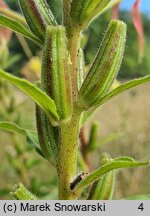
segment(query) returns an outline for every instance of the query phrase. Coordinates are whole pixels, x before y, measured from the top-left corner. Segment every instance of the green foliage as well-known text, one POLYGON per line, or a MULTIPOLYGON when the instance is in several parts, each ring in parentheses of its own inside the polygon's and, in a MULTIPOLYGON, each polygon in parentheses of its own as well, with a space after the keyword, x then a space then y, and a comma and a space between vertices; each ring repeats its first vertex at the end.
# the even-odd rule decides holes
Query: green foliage
POLYGON ((0 14, 4 16, 17 21, 23 25, 23 26, 28 27, 28 26, 23 16, 16 12, 9 9, 0 8, 0 14))
POLYGON ((27 134, 26 130, 13 123, 7 122, 0 122, 0 128, 4 130, 11 131, 9 132, 14 132, 20 134, 24 136, 28 135, 27 134))
MULTIPOLYGON (((141 62, 138 62, 138 56, 137 35, 132 23, 129 12, 127 11, 120 11, 120 19, 124 21, 127 25, 128 26, 127 31, 127 39, 125 53, 122 66, 118 76, 118 78, 133 78, 142 76, 150 74, 149 73, 150 63, 149 59, 150 51, 150 46, 149 39, 150 35, 149 26, 149 18, 147 14, 142 14, 143 25, 144 29, 145 43, 144 54, 142 59, 141 62)), ((84 32, 87 42, 84 48, 85 57, 85 61, 88 66, 92 61, 93 61, 95 53, 97 52, 97 48, 100 40, 102 39, 103 33, 110 20, 110 12, 103 14, 95 19, 90 25, 88 29, 84 32)))
POLYGON ((100 97, 96 99, 94 103, 93 102, 93 107, 95 107, 95 108, 99 106, 113 98, 115 96, 129 89, 145 83, 150 81, 150 76, 145 76, 145 77, 133 80, 130 81, 125 83, 126 84, 123 84, 111 91, 103 97, 101 99, 100 97))
POLYGON ((84 27, 96 16, 101 13, 106 6, 107 6, 110 1, 111 0, 90 0, 92 1, 86 0, 73 0, 72 3, 71 12, 70 14, 72 19, 75 24, 80 26, 82 25, 84 27))
POLYGON ((68 63, 69 56, 66 44, 67 44, 66 32, 64 27, 60 26, 58 27, 48 27, 46 31, 45 42, 43 51, 42 68, 42 75, 41 86, 42 90, 46 92, 55 102, 60 119, 60 121, 66 120, 66 119, 70 118, 72 111, 71 90, 71 84, 69 66, 69 61, 68 63), (49 80, 51 80, 51 85, 49 84, 49 80))
MULTIPOLYGON (((115 180, 116 171, 114 170, 112 171, 111 171, 101 177, 100 178, 99 180, 94 182, 91 188, 87 199, 92 200, 108 200, 112 199, 113 193, 114 192, 115 180)), ((108 156, 104 156, 102 159, 102 165, 104 165, 110 162, 111 162, 111 160, 108 156)))
POLYGON ((115 175, 115 170, 114 170, 112 171, 111 171, 106 174, 102 177, 100 178, 95 187, 95 190, 93 192, 93 196, 91 197, 87 198, 91 200, 111 200, 112 198, 113 193, 114 189, 115 175))
POLYGON ((23 35, 23 36, 28 38, 36 43, 36 44, 41 45, 41 43, 40 39, 39 39, 34 35, 24 26, 20 22, 5 16, 1 15, 0 16, 0 25, 4 26, 12 30, 13 31, 14 31, 23 35))
MULTIPOLYGON (((93 183, 91 199, 111 199, 114 187, 115 173, 115 169, 124 168, 131 168, 149 165, 150 161, 140 162, 128 157, 119 157, 114 159, 106 158, 102 162, 102 164, 99 169, 92 171, 88 176, 86 171, 77 176, 78 166, 77 168, 79 156, 78 145, 79 131, 81 127, 81 123, 86 121, 88 115, 92 114, 95 109, 116 95, 130 88, 150 81, 150 77, 146 77, 128 82, 112 90, 110 90, 115 79, 119 71, 123 56, 126 38, 126 24, 118 20, 111 21, 108 28, 101 45, 86 76, 85 67, 84 56, 81 45, 81 33, 95 17, 101 14, 113 5, 115 1, 111 2, 108 0, 87 0, 77 1, 73 0, 72 5, 69 0, 64 0, 61 9, 62 19, 60 18, 61 25, 57 25, 56 11, 53 6, 49 7, 46 1, 38 0, 19 0, 20 6, 31 31, 18 20, 7 15, 0 15, 0 24, 22 34, 41 46, 43 55, 42 62, 42 71, 40 88, 33 84, 23 79, 18 78, 0 70, 0 77, 8 81, 19 88, 34 100, 36 107, 36 111, 37 133, 23 128, 15 124, 6 122, 1 122, 0 127, 6 130, 16 132, 25 136, 28 142, 35 146, 39 153, 47 159, 56 168, 58 179, 58 195, 59 199, 76 199, 80 196, 80 192, 93 183), (75 176, 75 181, 71 181, 75 176), (86 110, 87 116, 84 116, 86 110)), ((85 141, 82 133, 80 134, 82 155, 84 160, 88 164, 87 152, 88 153, 97 147, 97 127, 92 127, 88 145, 85 141)), ((19 185, 12 194, 15 199, 36 199, 23 185, 19 185)), ((18 162, 14 161, 14 165, 21 173, 24 167, 19 167, 18 162)), ((28 162, 25 168, 32 167, 37 161, 28 162)), ((91 172, 91 167, 87 166, 91 172)), ((13 161, 11 157, 9 161, 13 161)))
POLYGON ((31 131, 31 130, 24 129, 18 125, 13 123, 9 122, 0 121, 0 129, 11 132, 19 134, 25 136, 26 139, 29 144, 33 146, 40 155, 44 155, 43 154, 40 149, 38 144, 38 140, 37 135, 35 131, 31 131))
POLYGON ((105 165, 104 165, 97 170, 92 173, 84 179, 78 184, 76 186, 74 190, 74 192, 77 192, 82 190, 87 187, 92 183, 97 180, 102 176, 110 171, 115 170, 113 169, 124 168, 131 168, 141 166, 149 165, 150 161, 140 162, 134 160, 134 159, 126 157, 119 157, 121 158, 114 159, 110 162, 105 165))
POLYGON ((58 0, 47 0, 47 2, 49 5, 53 13, 55 18, 57 21, 57 23, 61 25, 62 23, 63 16, 62 11, 63 11, 62 8, 62 1, 58 0))
POLYGON ((51 122, 55 125, 59 118, 57 112, 55 104, 53 100, 49 98, 46 94, 37 87, 34 85, 25 80, 15 77, 1 70, 0 71, 0 77, 4 79, 5 79, 13 84, 22 90, 26 93, 44 110, 48 117, 51 122))
POLYGON ((79 97, 80 103, 85 109, 90 107, 93 106, 94 101, 99 97, 103 97, 107 93, 111 86, 119 70, 120 66, 123 56, 126 38, 126 25, 123 23, 119 21, 111 21, 105 36, 97 54, 94 61, 91 66, 85 80, 84 80, 83 84, 79 93, 79 97))
POLYGON ((53 127, 50 123, 45 113, 37 106, 36 105, 36 110, 37 128, 38 136, 41 149, 42 152, 45 158, 54 166, 56 166, 56 157, 58 153, 58 144, 59 142, 58 137, 59 139, 58 127, 53 127))

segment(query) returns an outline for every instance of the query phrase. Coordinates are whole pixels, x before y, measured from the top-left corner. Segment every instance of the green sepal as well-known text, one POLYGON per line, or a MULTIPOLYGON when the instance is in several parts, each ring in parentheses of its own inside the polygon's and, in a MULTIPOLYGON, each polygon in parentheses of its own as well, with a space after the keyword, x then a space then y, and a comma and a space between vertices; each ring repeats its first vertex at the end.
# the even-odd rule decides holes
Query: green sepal
POLYGON ((103 11, 104 8, 109 4, 110 0, 73 0, 72 3, 70 15, 73 22, 75 24, 84 27, 82 28, 86 27, 91 20, 103 11))
MULTIPOLYGON (((115 183, 115 176, 116 172, 117 171, 113 170, 109 172, 100 178, 99 180, 94 182, 90 190, 89 195, 87 199, 90 200, 111 200, 113 195, 115 183)), ((107 156, 104 161, 103 159, 101 160, 106 162, 102 162, 102 165, 104 165, 108 163, 109 163, 110 160, 107 156)))
POLYGON ((99 97, 102 97, 107 94, 111 86, 119 71, 123 56, 125 46, 126 36, 126 24, 121 21, 114 20, 110 22, 109 26, 102 43, 99 49, 95 59, 89 70, 88 74, 83 84, 79 93, 79 100, 80 106, 82 106, 85 110, 93 106, 93 102, 99 97))
POLYGON ((23 23, 19 21, 11 18, 11 17, 5 15, 5 16, 0 14, 0 25, 6 28, 8 28, 13 31, 22 35, 27 38, 31 40, 39 46, 41 46, 42 45, 42 41, 31 32, 27 27, 22 24, 23 23))
POLYGON ((59 131, 58 127, 54 127, 50 124, 49 120, 45 114, 40 107, 36 106, 36 123, 38 135, 41 151, 45 158, 54 166, 56 166, 56 157, 58 153, 58 145, 59 131))
POLYGON ((22 11, 29 26, 32 32, 43 41, 44 41, 45 35, 45 31, 47 26, 50 25, 56 25, 57 23, 46 1, 47 0, 18 0, 22 11))
POLYGON ((71 115, 72 111, 71 87, 70 73, 69 66, 69 55, 67 49, 67 40, 65 30, 66 29, 62 26, 53 27, 55 26, 49 26, 46 31, 46 35, 44 49, 43 48, 42 70, 42 77, 41 86, 42 90, 46 92, 55 102, 59 116, 61 121, 68 119, 71 115))

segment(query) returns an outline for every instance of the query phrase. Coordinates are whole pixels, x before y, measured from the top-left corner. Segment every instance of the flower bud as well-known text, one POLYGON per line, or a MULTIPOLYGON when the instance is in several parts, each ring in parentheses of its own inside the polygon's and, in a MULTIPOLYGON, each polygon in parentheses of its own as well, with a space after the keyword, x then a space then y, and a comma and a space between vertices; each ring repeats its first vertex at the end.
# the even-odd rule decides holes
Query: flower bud
POLYGON ((42 110, 41 108, 36 105, 36 121, 38 136, 41 149, 42 153, 47 160, 51 162, 55 167, 56 163, 56 156, 58 152, 58 136, 59 130, 58 132, 58 127, 54 127, 51 125, 49 120, 46 115, 42 110))
MULTIPOLYGON (((113 191, 114 193, 115 179, 115 175, 116 171, 114 170, 112 170, 100 178, 98 181, 94 182, 89 193, 88 199, 91 200, 108 200, 112 199, 113 191)), ((106 156, 102 158, 102 166, 105 165, 111 161, 111 159, 106 156)))
POLYGON ((79 102, 81 106, 85 109, 91 108, 97 98, 100 98, 107 94, 111 86, 119 71, 123 56, 125 46, 126 36, 126 24, 121 21, 113 20, 109 25, 109 26, 102 43, 100 47, 93 63, 90 68, 86 78, 85 79, 79 93, 79 102))
POLYGON ((84 27, 86 25, 96 16, 107 6, 110 1, 111 0, 73 0, 72 2, 71 13, 71 17, 74 23, 84 27))
POLYGON ((47 26, 50 25, 55 25, 57 24, 55 19, 46 1, 47 0, 19 0, 19 3, 23 13, 30 28, 33 33, 42 40, 44 40, 45 32, 47 26))
POLYGON ((71 91, 71 84, 69 66, 69 55, 67 49, 67 41, 65 32, 65 28, 61 26, 53 27, 55 26, 49 26, 46 31, 46 36, 44 48, 43 52, 42 71, 42 82, 41 86, 44 91, 54 100, 60 119, 61 120, 59 121, 68 119, 71 115, 72 110, 71 91))

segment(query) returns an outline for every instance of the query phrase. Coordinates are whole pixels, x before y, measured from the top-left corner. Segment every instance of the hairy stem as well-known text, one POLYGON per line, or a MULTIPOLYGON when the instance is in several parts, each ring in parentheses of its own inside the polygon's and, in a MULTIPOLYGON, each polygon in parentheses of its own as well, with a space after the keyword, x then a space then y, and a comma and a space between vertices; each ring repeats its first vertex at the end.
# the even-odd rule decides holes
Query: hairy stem
POLYGON ((70 189, 70 184, 73 180, 75 177, 77 173, 77 153, 78 147, 77 143, 79 128, 79 119, 80 115, 78 111, 75 110, 74 113, 69 121, 64 123, 60 126, 60 138, 59 149, 57 165, 58 177, 59 197, 59 199, 63 200, 76 199, 75 195, 74 195, 70 189))
POLYGON ((67 28, 68 38, 68 47, 70 55, 70 66, 71 70, 72 92, 73 101, 76 102, 77 102, 78 98, 78 89, 77 80, 78 64, 79 53, 80 41, 80 28, 76 27, 69 27, 67 28))
POLYGON ((63 17, 64 21, 64 25, 67 23, 70 11, 71 5, 71 0, 63 0, 63 10, 64 14, 63 17))

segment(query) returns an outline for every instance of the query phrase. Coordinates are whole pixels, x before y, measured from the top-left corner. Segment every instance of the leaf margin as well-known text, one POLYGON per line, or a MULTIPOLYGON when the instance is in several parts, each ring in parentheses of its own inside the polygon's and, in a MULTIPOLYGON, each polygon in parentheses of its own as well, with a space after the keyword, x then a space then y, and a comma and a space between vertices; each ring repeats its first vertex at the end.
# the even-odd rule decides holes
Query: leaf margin
POLYGON ((54 126, 58 125, 59 117, 57 111, 57 109, 55 103, 46 93, 39 89, 36 85, 29 82, 27 80, 16 77, 0 69, 0 78, 2 78, 8 81, 12 84, 19 88, 20 89, 32 98, 44 111, 47 115, 52 125, 54 126))

